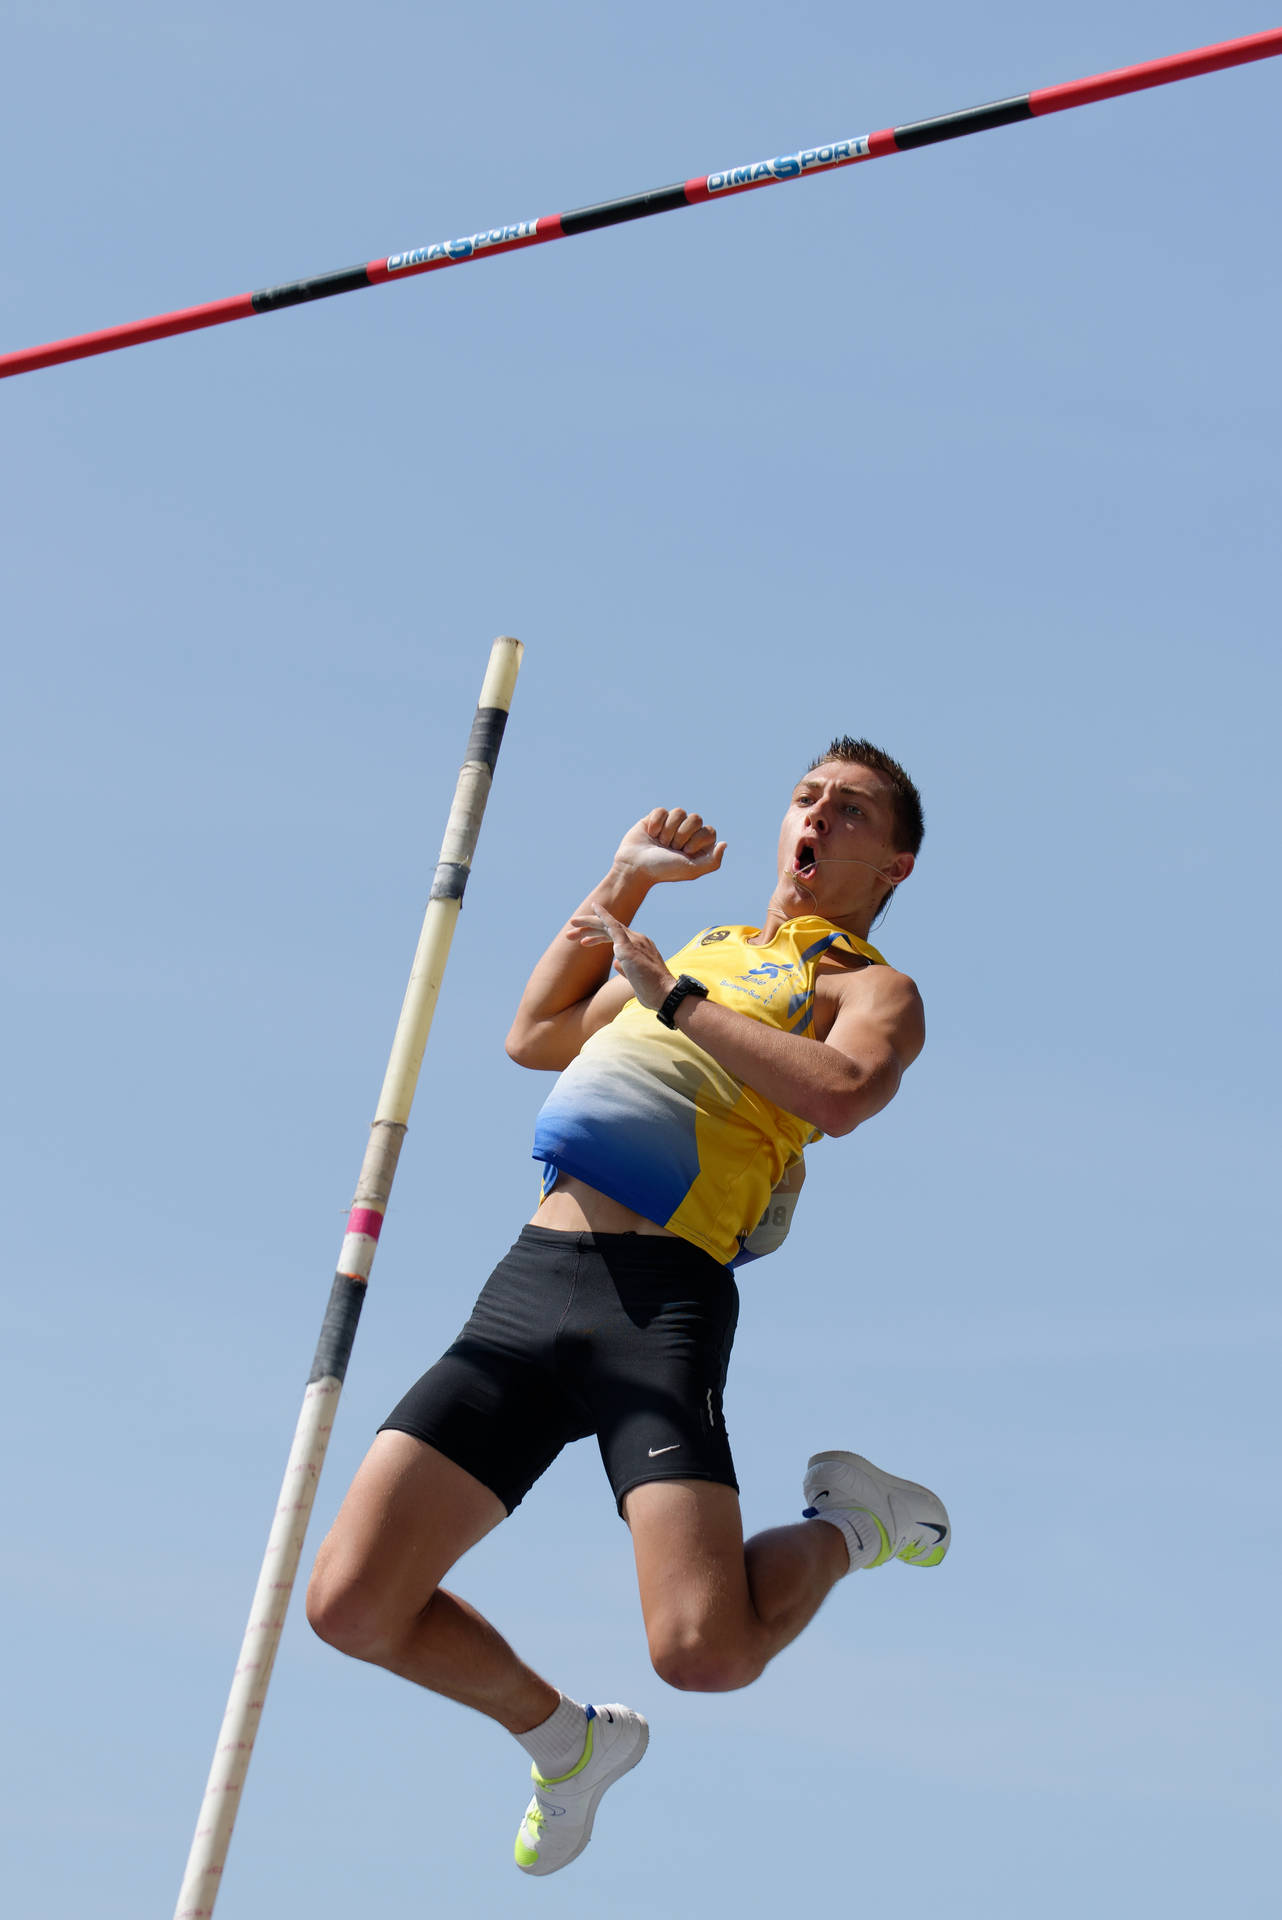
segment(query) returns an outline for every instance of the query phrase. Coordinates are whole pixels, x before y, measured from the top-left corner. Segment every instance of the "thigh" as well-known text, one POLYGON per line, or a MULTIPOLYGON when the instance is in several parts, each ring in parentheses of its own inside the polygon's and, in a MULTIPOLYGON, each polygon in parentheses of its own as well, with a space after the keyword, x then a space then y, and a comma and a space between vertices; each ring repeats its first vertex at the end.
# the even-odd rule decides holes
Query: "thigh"
POLYGON ((632 1535, 641 1604, 651 1648, 704 1639, 735 1639, 752 1615, 745 1563, 741 1512, 737 1493, 730 1487, 703 1481, 662 1481, 639 1485, 624 1497, 623 1514, 632 1535))
POLYGON ((314 1581, 329 1592, 363 1590, 376 1596, 391 1615, 410 1614, 424 1606, 451 1566, 507 1516, 502 1502, 490 1489, 431 1446, 402 1432, 379 1432, 358 1471, 317 1557, 314 1581))
POLYGON ((682 1242, 626 1236, 604 1244, 604 1273, 582 1310, 594 1323, 584 1339, 583 1397, 590 1406, 603 1460, 622 1513, 625 1498, 644 1483, 664 1481, 715 1483, 734 1494, 738 1489, 722 1403, 738 1310, 738 1295, 732 1275, 708 1256, 682 1242))
POLYGON ((470 1323, 446 1354, 415 1384, 383 1423, 382 1433, 407 1435, 435 1450, 490 1490, 510 1514, 568 1441, 590 1430, 579 1408, 570 1401, 544 1367, 533 1360, 506 1352, 473 1335, 470 1323))
POLYGON ((465 1326, 441 1359, 410 1389, 383 1424, 383 1431, 396 1431, 426 1443, 490 1489, 511 1513, 567 1442, 592 1430, 586 1410, 556 1377, 556 1336, 573 1294, 576 1236, 526 1229, 486 1283, 465 1326))

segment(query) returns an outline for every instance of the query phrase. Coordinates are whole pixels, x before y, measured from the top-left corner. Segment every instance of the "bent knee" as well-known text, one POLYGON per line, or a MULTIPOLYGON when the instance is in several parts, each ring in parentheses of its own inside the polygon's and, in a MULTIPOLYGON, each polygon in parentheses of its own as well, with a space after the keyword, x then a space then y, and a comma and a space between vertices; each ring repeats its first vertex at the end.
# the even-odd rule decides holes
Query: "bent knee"
POLYGON ((696 1635, 669 1641, 651 1642, 651 1662, 658 1676, 676 1690, 699 1692, 720 1692, 740 1689, 756 1681, 765 1664, 748 1649, 696 1635))
POLYGON ((393 1616, 385 1600, 370 1582, 357 1576, 345 1578, 318 1564, 309 1583, 305 1604, 306 1616, 314 1632, 329 1645, 351 1657, 377 1662, 403 1639, 408 1623, 393 1616))
POLYGON ((346 1586, 331 1580, 317 1572, 313 1574, 306 1593, 305 1610, 309 1624, 320 1639, 339 1650, 358 1657, 376 1636, 375 1610, 355 1586, 346 1586))

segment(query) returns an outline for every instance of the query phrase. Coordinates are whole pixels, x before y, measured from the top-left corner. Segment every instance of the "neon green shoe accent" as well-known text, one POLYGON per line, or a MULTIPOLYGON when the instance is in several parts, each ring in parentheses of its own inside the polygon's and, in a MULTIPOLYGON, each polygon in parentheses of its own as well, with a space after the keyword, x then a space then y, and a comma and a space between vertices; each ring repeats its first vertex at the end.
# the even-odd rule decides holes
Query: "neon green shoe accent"
MULTIPOLYGON (((923 1559, 911 1559, 911 1565, 923 1567, 935 1567, 942 1563, 946 1549, 946 1543, 940 1543, 933 1552, 923 1559)), ((915 1547, 920 1545, 920 1542, 910 1542, 897 1557, 908 1563, 915 1547)))
MULTIPOLYGON (((536 1785, 545 1788, 563 1784, 573 1778, 587 1766, 592 1758, 594 1743, 594 1719, 587 1722, 587 1733, 584 1751, 580 1759, 572 1769, 564 1775, 550 1779, 544 1778, 532 1765, 531 1776, 536 1785)), ((540 1812, 539 1819, 541 1823, 543 1817, 540 1812)))
POLYGON ((861 1507, 845 1509, 871 1519, 877 1527, 881 1542, 881 1547, 876 1557, 866 1564, 865 1570, 870 1570, 886 1563, 891 1557, 891 1542, 887 1529, 879 1517, 869 1509, 861 1507))
POLYGON ((528 1827, 537 1839, 541 1836, 545 1816, 536 1803, 532 1803, 524 1817, 515 1842, 514 1857, 518 1866, 527 1867, 537 1864, 539 1856, 536 1848, 529 1848, 521 1837, 528 1827))
MULTIPOLYGON (((535 1799, 527 1810, 515 1841, 514 1856, 518 1866, 528 1868, 538 1864, 539 1856, 537 1845, 542 1838, 545 1814, 535 1799), (527 1844, 523 1836, 528 1831, 535 1843, 533 1847, 527 1844)), ((531 1765, 531 1779, 537 1788, 547 1789, 562 1785, 576 1777, 590 1762, 594 1748, 594 1720, 588 1720, 584 1751, 579 1761, 567 1774, 550 1779, 541 1775, 536 1766, 531 1765)))

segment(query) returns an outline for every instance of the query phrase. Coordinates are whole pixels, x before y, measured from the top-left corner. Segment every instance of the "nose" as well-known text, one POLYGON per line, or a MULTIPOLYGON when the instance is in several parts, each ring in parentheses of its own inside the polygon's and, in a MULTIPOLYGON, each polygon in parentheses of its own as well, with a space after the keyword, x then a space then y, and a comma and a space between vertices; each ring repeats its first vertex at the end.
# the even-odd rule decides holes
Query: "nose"
POLYGON ((816 834, 823 835, 829 830, 827 821, 820 804, 808 810, 806 816, 806 826, 816 834))

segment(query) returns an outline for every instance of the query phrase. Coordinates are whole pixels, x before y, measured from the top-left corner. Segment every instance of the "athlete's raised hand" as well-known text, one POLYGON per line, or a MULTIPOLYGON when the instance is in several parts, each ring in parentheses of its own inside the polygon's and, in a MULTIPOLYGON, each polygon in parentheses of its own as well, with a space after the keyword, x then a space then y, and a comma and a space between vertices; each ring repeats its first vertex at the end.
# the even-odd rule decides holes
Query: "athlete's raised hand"
POLYGON ((720 867, 726 846, 700 816, 680 808, 655 808, 624 835, 611 867, 537 963, 528 982, 507 1040, 508 1054, 522 1065, 560 1070, 574 1058, 588 1037, 617 1013, 627 1000, 609 974, 614 966, 646 1006, 659 1007, 674 983, 656 947, 644 935, 633 935, 628 924, 642 906, 651 886, 663 882, 698 878, 720 867))
POLYGON ((625 834, 616 854, 613 867, 642 875, 650 883, 689 880, 719 869, 726 844, 717 840, 715 829, 703 823, 701 815, 678 808, 667 809, 660 807, 652 811, 625 834))

